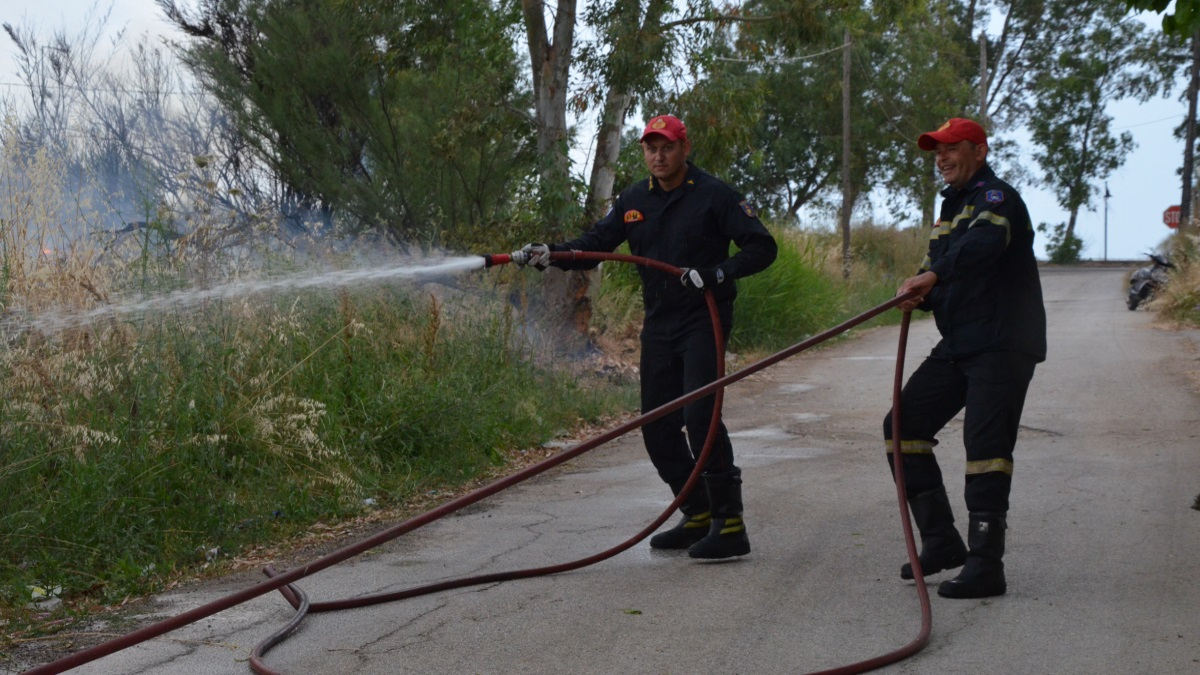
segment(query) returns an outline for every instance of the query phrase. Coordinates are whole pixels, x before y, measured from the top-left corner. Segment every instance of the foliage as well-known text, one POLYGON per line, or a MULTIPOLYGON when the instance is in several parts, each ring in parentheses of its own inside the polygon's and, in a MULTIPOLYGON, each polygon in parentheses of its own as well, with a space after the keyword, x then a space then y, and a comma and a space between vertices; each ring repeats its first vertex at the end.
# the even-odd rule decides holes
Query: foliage
POLYGON ((0 99, 0 144, 8 158, 59 163, 62 189, 77 196, 83 206, 74 218, 63 220, 62 227, 75 235, 87 231, 110 234, 113 239, 156 220, 177 235, 189 230, 195 212, 216 207, 232 214, 227 229, 247 226, 246 216, 262 206, 262 178, 229 139, 230 131, 216 104, 188 87, 181 89, 177 64, 166 50, 146 36, 135 42, 118 32, 110 47, 123 58, 98 51, 109 17, 89 12, 80 32, 73 36, 59 30, 46 39, 32 28, 3 24, 15 48, 15 59, 26 100, 0 99))
POLYGON ((1037 226, 1038 231, 1046 235, 1047 239, 1045 247, 1050 262, 1056 264, 1071 264, 1078 263, 1084 242, 1069 230, 1066 223, 1059 223, 1052 226, 1046 223, 1042 223, 1037 226))
POLYGON ((1200 24, 1200 1, 1196 0, 1125 0, 1125 4, 1131 11, 1152 11, 1162 15, 1162 28, 1165 33, 1178 36, 1190 36, 1200 24), (1166 12, 1173 2, 1174 12, 1166 12))
POLYGON ((367 497, 382 505, 397 505, 420 489, 461 482, 500 462, 505 450, 528 447, 584 420, 594 420, 631 402, 565 374, 541 371, 515 339, 517 324, 511 311, 464 297, 453 302, 424 297, 402 287, 381 287, 359 292, 313 292, 210 303, 194 311, 145 316, 139 323, 102 323, 80 327, 48 341, 30 332, 0 353, 4 459, 0 472, 0 597, 9 609, 29 601, 26 586, 62 586, 64 598, 90 593, 112 600, 179 569, 205 562, 205 552, 217 548, 231 555, 246 545, 286 536, 319 520, 359 514, 367 497))
POLYGON ((823 273, 824 252, 816 238, 799 233, 777 234, 779 255, 775 263, 765 271, 738 281, 739 295, 735 308, 734 330, 728 347, 735 352, 754 350, 774 350, 788 346, 833 325, 844 312, 844 297, 839 282, 823 273))
POLYGON ((1169 258, 1177 268, 1169 273, 1167 286, 1157 295, 1161 299, 1158 312, 1170 320, 1200 327, 1200 240, 1194 234, 1175 232, 1163 246, 1169 251, 1169 258))
POLYGON ((1070 244, 1079 210, 1090 206, 1098 184, 1120 166, 1134 145, 1129 131, 1114 135, 1106 108, 1109 102, 1129 97, 1145 100, 1159 91, 1171 72, 1162 66, 1161 47, 1147 38, 1141 24, 1130 18, 1122 18, 1124 8, 1111 0, 1098 0, 1085 6, 1050 4, 1044 22, 1056 39, 1037 44, 1030 55, 1044 66, 1034 79, 1036 96, 1029 124, 1037 148, 1034 155, 1042 170, 1044 183, 1053 190, 1060 205, 1070 213, 1063 242, 1070 244))
POLYGON ((324 1, 204 0, 194 18, 170 0, 159 0, 171 21, 193 38, 184 51, 184 62, 221 102, 246 141, 284 182, 288 213, 320 212, 328 222, 336 212, 353 216, 349 223, 354 230, 377 228, 402 241, 439 241, 445 231, 473 230, 504 218, 514 205, 511 195, 536 164, 526 123, 516 110, 525 104, 510 40, 513 15, 482 0, 448 3, 411 0, 404 2, 329 3, 324 1))

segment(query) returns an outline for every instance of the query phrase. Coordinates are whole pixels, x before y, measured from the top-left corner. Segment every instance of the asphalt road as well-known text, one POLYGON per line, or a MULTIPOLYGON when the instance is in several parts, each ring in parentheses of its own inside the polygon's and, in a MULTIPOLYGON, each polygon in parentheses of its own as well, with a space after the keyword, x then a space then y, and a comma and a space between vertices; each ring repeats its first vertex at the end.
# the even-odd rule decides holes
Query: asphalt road
MULTIPOLYGON (((897 575, 905 553, 895 492, 887 472, 880 427, 890 401, 897 330, 879 327, 829 349, 805 353, 729 388, 725 414, 745 480, 746 516, 754 552, 742 560, 713 564, 649 550, 646 542, 596 566, 562 575, 466 589, 376 607, 315 615, 266 658, 271 667, 289 673, 545 673, 765 674, 810 672, 866 659, 908 644, 920 630, 916 586, 897 575)), ((1123 301, 1124 269, 1046 269, 1042 270, 1049 320, 1050 358, 1038 368, 1030 391, 1017 452, 1007 555, 1008 595, 983 601, 932 598, 933 632, 925 650, 878 673, 1168 674, 1200 672, 1200 511, 1191 508, 1200 488, 1200 332, 1156 328, 1152 313, 1127 311, 1123 301)), ((314 602, 398 589, 449 578, 567 561, 610 547, 643 527, 669 501, 634 435, 356 559, 300 581, 314 602)), ((83 666, 73 673, 249 674, 248 652, 292 616, 289 605, 274 592, 141 645, 83 666)), ((155 615, 174 615, 254 582, 243 576, 156 598, 155 615)), ((961 426, 956 419, 943 435, 938 450, 961 527, 966 521, 961 495, 961 426)), ((932 321, 914 322, 906 371, 911 371, 936 341, 932 321)), ((931 586, 953 573, 931 576, 931 586)))

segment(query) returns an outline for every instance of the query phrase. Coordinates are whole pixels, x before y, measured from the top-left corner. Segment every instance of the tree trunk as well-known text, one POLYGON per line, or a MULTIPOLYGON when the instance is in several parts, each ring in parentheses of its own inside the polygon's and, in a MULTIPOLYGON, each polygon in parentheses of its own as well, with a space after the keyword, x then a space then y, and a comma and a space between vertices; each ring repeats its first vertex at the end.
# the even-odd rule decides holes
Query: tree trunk
MULTIPOLYGON (((541 166, 541 213, 547 235, 553 238, 565 238, 567 226, 574 224, 568 216, 573 206, 568 148, 566 106, 576 18, 577 0, 558 0, 553 9, 553 35, 549 35, 545 12, 548 3, 534 0, 522 0, 533 87, 537 143, 541 166)), ((588 272, 563 272, 553 269, 544 274, 542 292, 543 315, 553 339, 571 354, 583 351, 587 345, 587 328, 591 313, 588 295, 588 272)))
POLYGON ((843 135, 843 152, 841 178, 842 186, 842 204, 840 220, 843 242, 842 248, 843 260, 843 279, 849 279, 851 270, 850 227, 850 220, 853 200, 851 184, 851 144, 850 137, 851 133, 850 116, 851 100, 850 85, 851 63, 851 42, 850 31, 846 27, 843 51, 842 131, 843 135))
POLYGON ((561 235, 566 207, 571 202, 566 107, 576 17, 576 0, 558 0, 554 16, 553 37, 547 31, 545 11, 547 3, 534 0, 522 0, 534 93, 535 118, 538 150, 542 163, 541 171, 543 203, 542 209, 548 225, 561 235))
POLYGON ((601 217, 613 195, 615 176, 614 168, 621 149, 621 135, 633 96, 613 87, 609 92, 602 116, 597 139, 596 152, 593 162, 589 183, 588 197, 586 203, 586 213, 589 220, 601 217))
POLYGON ((1182 174, 1182 189, 1180 205, 1180 217, 1179 230, 1184 231, 1193 230, 1193 203, 1192 190, 1194 182, 1194 148, 1195 144, 1198 88, 1200 90, 1200 28, 1192 35, 1192 60, 1188 94, 1188 116, 1186 122, 1186 133, 1182 174))

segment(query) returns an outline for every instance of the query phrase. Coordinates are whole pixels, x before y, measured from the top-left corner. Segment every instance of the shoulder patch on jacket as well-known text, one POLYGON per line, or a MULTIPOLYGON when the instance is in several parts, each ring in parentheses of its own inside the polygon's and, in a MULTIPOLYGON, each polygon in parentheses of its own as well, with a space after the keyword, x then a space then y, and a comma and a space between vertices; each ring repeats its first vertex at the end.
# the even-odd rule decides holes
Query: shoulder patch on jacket
POLYGON ((627 223, 631 223, 645 220, 644 215, 639 211, 635 209, 625 211, 623 219, 627 223))
POLYGON ((756 218, 757 216, 755 209, 749 204, 748 200, 743 200, 738 204, 746 215, 751 218, 756 218))
POLYGON ((1004 202, 1004 194, 1002 190, 994 189, 992 190, 988 190, 985 194, 985 201, 992 204, 998 204, 1004 202))

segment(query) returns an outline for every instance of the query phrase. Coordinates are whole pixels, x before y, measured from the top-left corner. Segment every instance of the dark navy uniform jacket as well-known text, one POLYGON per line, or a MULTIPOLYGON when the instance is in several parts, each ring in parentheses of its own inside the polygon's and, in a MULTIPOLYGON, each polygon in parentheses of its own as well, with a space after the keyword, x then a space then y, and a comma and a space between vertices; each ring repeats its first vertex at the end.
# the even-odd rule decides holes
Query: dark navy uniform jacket
POLYGON ((920 269, 938 275, 938 281, 919 308, 932 311, 942 339, 933 351, 933 356, 956 359, 984 352, 1007 351, 1032 355, 1040 362, 1046 357, 1046 319, 1037 265, 1033 250, 1034 232, 1026 206, 1016 190, 997 177, 985 164, 960 191, 952 186, 944 188, 939 220, 932 231, 928 254, 920 269))
MULTIPOLYGON (((776 242, 746 200, 729 186, 689 163, 684 183, 672 191, 663 191, 652 177, 632 184, 620 193, 609 213, 580 238, 551 246, 554 251, 574 250, 611 252, 627 240, 633 255, 645 257, 683 268, 716 268, 724 274, 724 281, 713 289, 715 301, 732 301, 736 294, 735 279, 756 273, 771 265, 777 254, 776 242), (739 250, 731 257, 729 253, 731 241, 739 250)), ((706 307, 703 294, 683 286, 678 277, 640 265, 646 320, 706 307)), ((564 269, 589 269, 597 266, 597 261, 557 261, 555 265, 564 269)))

